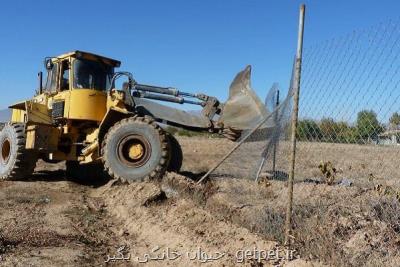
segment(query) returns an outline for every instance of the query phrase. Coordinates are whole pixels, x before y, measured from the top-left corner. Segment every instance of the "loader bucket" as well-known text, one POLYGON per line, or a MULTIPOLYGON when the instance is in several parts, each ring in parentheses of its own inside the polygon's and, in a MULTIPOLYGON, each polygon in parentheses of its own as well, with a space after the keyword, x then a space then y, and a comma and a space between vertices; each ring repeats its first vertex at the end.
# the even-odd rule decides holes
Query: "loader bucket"
POLYGON ((251 129, 257 126, 260 122, 266 118, 269 114, 265 106, 251 87, 250 81, 251 73, 251 66, 249 65, 242 71, 237 74, 230 86, 228 99, 224 105, 222 113, 218 122, 223 124, 225 129, 228 127, 240 130, 244 130, 251 129))

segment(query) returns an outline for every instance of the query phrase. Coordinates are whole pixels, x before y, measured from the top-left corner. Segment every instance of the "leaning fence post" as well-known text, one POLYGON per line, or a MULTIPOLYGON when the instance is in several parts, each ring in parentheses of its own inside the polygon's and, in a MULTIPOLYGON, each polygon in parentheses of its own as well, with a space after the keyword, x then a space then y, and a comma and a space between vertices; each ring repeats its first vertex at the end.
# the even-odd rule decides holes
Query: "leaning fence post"
POLYGON ((291 239, 291 224, 292 220, 293 198, 293 183, 295 171, 296 140, 296 133, 298 121, 298 115, 299 95, 300 91, 301 69, 302 56, 303 42, 304 24, 305 10, 305 6, 303 3, 300 8, 299 24, 298 33, 298 38, 296 55, 295 68, 294 85, 293 106, 293 110, 291 122, 291 154, 289 175, 288 184, 288 200, 286 212, 285 231, 285 245, 290 247, 291 239))

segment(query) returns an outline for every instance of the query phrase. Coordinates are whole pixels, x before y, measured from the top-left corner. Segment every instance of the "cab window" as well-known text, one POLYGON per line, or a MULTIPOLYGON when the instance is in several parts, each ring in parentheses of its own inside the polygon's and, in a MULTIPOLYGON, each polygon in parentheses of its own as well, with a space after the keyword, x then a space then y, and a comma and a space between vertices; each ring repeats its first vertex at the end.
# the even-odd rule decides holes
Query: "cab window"
POLYGON ((49 71, 48 69, 46 84, 44 90, 49 93, 53 93, 57 91, 57 81, 58 67, 58 63, 54 63, 52 66, 52 67, 49 71))
POLYGON ((70 65, 68 60, 66 60, 61 63, 62 68, 61 69, 62 75, 61 84, 60 89, 61 87, 61 91, 68 90, 69 90, 69 81, 70 69, 70 65))
POLYGON ((81 59, 75 59, 73 63, 74 75, 74 89, 90 89, 99 90, 103 91, 109 88, 113 74, 113 67, 105 64, 100 61, 96 61, 81 59))

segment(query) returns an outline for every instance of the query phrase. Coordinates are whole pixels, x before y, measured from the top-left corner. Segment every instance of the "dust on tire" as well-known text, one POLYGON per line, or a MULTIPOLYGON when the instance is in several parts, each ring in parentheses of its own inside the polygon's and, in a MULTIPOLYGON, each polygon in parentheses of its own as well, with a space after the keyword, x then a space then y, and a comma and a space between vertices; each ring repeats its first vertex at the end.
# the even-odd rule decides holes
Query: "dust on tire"
POLYGON ((148 117, 142 117, 134 116, 120 121, 111 127, 106 135, 102 145, 102 158, 105 169, 111 177, 125 181, 139 181, 162 178, 167 168, 169 152, 169 148, 166 135, 159 125, 155 121, 148 117), (126 162, 128 163, 122 161, 117 154, 120 148, 119 146, 121 141, 129 135, 134 135, 143 142, 148 142, 148 144, 144 144, 145 149, 149 149, 151 150, 146 152, 151 154, 150 155, 146 162, 135 167, 134 163, 126 162))
POLYGON ((38 157, 36 153, 25 149, 26 141, 25 124, 16 124, 6 123, 0 133, 0 179, 7 180, 14 180, 23 179, 32 174, 36 165, 38 157))

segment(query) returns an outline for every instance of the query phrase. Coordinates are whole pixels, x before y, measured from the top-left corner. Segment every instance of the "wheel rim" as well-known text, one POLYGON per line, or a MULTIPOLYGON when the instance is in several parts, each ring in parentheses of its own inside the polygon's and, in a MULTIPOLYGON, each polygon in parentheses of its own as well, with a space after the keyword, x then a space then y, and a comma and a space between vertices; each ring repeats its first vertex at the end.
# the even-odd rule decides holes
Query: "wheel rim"
POLYGON ((147 139, 142 136, 138 135, 130 135, 123 138, 119 143, 117 147, 117 152, 118 158, 120 162, 130 167, 140 167, 147 163, 151 155, 151 146, 147 139))
POLYGON ((1 158, 3 162, 7 163, 10 157, 11 153, 11 142, 7 139, 5 139, 1 144, 1 158))

